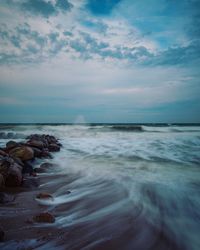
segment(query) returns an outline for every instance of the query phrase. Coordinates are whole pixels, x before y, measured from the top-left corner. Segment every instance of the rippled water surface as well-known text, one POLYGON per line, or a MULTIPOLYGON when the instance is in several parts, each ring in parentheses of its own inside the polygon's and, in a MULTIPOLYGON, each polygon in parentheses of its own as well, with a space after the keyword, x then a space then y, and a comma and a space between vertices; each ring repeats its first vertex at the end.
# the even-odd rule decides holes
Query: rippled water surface
POLYGON ((200 127, 196 126, 135 126, 86 126, 71 125, 50 126, 35 125, 31 126, 0 127, 0 147, 12 138, 19 141, 27 135, 34 133, 48 133, 59 137, 63 146, 61 151, 55 154, 53 161, 59 164, 59 167, 50 171, 49 175, 53 174, 56 178, 50 178, 48 182, 44 184, 45 188, 53 188, 54 201, 49 201, 49 205, 56 215, 56 227, 67 232, 67 237, 54 239, 46 244, 36 249, 142 249, 181 249, 196 250, 200 249, 200 134, 200 127))

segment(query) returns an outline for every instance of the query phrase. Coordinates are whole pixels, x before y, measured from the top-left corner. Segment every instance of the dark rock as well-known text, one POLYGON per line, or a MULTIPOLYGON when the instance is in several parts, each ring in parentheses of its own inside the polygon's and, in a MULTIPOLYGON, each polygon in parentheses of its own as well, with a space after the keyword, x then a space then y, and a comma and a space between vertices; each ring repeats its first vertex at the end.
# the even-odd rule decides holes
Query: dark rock
POLYGON ((6 232, 4 232, 2 227, 0 227, 0 241, 4 241, 5 233, 6 232))
POLYGON ((8 154, 1 149, 0 150, 0 155, 3 156, 8 156, 8 154))
POLYGON ((15 200, 15 196, 2 192, 0 192, 0 204, 4 204, 12 202, 15 200))
POLYGON ((24 166, 24 164, 21 160, 21 159, 13 157, 11 158, 19 165, 23 168, 24 166))
POLYGON ((31 146, 32 149, 34 153, 34 157, 40 158, 42 155, 42 151, 38 148, 31 146))
POLYGON ((41 157, 44 158, 48 158, 52 159, 53 158, 51 154, 48 150, 49 149, 45 148, 42 150, 41 157))
POLYGON ((58 165, 54 163, 50 163, 47 162, 43 163, 40 165, 41 170, 42 169, 48 169, 53 167, 57 167, 58 165))
POLYGON ((14 163, 14 160, 12 158, 8 157, 3 157, 1 158, 0 159, 0 174, 2 174, 4 178, 5 179, 6 179, 9 173, 11 167, 14 163))
POLYGON ((45 173, 46 172, 45 169, 44 169, 37 167, 38 168, 34 168, 35 173, 45 173))
POLYGON ((41 213, 37 215, 34 217, 33 218, 34 221, 40 223, 54 223, 55 221, 55 217, 51 214, 48 212, 45 212, 41 213))
POLYGON ((11 187, 20 186, 22 182, 22 174, 20 168, 18 168, 15 164, 14 167, 13 165, 9 171, 9 173, 5 180, 5 185, 9 187, 11 187))
POLYGON ((4 187, 5 186, 5 182, 4 177, 1 173, 0 176, 0 188, 4 187))
POLYGON ((11 149, 18 146, 18 143, 14 141, 10 141, 6 143, 6 147, 7 149, 11 149))
POLYGON ((56 144, 52 143, 48 145, 50 146, 48 147, 50 152, 55 152, 60 151, 60 146, 59 146, 56 144))
POLYGON ((36 197, 38 199, 49 199, 53 200, 53 196, 51 194, 44 192, 43 193, 39 193, 36 197))
POLYGON ((10 156, 14 157, 19 158, 23 161, 29 160, 34 158, 34 153, 31 147, 25 146, 21 146, 13 149, 9 152, 10 156))
POLYGON ((28 161, 26 161, 25 163, 24 161, 24 166, 22 172, 23 174, 26 173, 32 174, 34 172, 32 164, 28 161))
POLYGON ((33 189, 39 186, 39 179, 35 177, 30 176, 26 176, 23 180, 22 185, 22 187, 27 188, 33 189))
POLYGON ((31 140, 27 142, 27 146, 28 144, 29 146, 37 148, 42 149, 44 146, 43 142, 39 140, 31 140))

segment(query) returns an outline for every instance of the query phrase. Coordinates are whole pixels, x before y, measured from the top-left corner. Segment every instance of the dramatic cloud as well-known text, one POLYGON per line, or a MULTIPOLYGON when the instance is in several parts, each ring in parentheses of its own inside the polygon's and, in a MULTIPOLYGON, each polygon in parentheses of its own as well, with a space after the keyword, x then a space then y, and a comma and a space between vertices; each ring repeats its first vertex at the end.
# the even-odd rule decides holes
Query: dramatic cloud
POLYGON ((151 4, 143 0, 10 0, 2 0, 0 11, 0 103, 1 121, 53 121, 72 122, 80 115, 93 122, 130 122, 155 121, 159 122, 188 121, 199 121, 198 111, 200 107, 199 93, 200 89, 199 81, 200 51, 200 2, 196 0, 150 0, 151 4))

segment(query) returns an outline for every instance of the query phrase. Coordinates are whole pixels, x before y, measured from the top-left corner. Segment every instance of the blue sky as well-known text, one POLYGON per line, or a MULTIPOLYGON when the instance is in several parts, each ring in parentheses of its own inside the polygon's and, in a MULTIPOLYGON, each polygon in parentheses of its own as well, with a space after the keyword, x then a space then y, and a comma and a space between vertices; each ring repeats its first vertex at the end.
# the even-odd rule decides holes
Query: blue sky
POLYGON ((71 0, 1 0, 0 9, 0 122, 75 122, 79 121, 94 122, 200 122, 199 112, 200 108, 200 4, 199 0, 71 0))

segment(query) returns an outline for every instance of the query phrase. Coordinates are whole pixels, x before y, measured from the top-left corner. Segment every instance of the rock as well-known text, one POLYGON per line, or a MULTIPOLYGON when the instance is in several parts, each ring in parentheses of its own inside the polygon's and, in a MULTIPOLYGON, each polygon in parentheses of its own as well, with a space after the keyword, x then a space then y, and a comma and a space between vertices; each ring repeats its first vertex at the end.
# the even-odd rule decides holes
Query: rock
POLYGON ((34 169, 35 173, 45 173, 46 172, 45 169, 42 169, 39 167, 35 168, 34 169))
POLYGON ((39 179, 37 177, 27 176, 23 179, 22 186, 22 187, 27 188, 33 189, 39 186, 39 179))
POLYGON ((5 182, 4 178, 2 174, 0 174, 0 188, 4 187, 5 186, 5 182))
POLYGON ((0 227, 0 241, 3 241, 5 236, 5 232, 4 232, 2 227, 0 227))
POLYGON ((19 158, 23 161, 25 161, 30 160, 34 158, 34 153, 31 147, 25 146, 21 146, 13 149, 9 152, 10 156, 14 157, 19 158))
POLYGON ((11 167, 14 163, 14 160, 12 158, 8 157, 3 157, 1 158, 0 159, 0 174, 2 174, 4 178, 5 179, 6 179, 9 173, 11 167))
POLYGON ((14 141, 10 141, 6 143, 6 147, 7 149, 11 149, 18 146, 18 143, 14 141))
POLYGON ((53 201, 53 196, 51 194, 43 192, 44 193, 40 193, 35 197, 38 199, 52 199, 53 201))
POLYGON ((5 185, 9 187, 11 187, 20 186, 22 182, 22 175, 21 171, 18 167, 14 165, 9 171, 9 173, 5 180, 5 185))
POLYGON ((50 163, 46 162, 47 163, 42 163, 40 166, 41 169, 48 169, 53 167, 57 167, 58 165, 54 163, 50 163))
POLYGON ((52 143, 48 145, 50 146, 48 147, 50 152, 55 152, 60 151, 60 146, 56 145, 58 144, 52 143))
POLYGON ((27 142, 27 146, 28 145, 32 147, 35 147, 41 149, 45 146, 44 145, 42 141, 38 140, 31 140, 27 142))
POLYGON ((24 166, 22 172, 23 174, 26 173, 32 174, 34 172, 33 167, 29 161, 25 161, 27 162, 24 162, 24 166))
POLYGON ((0 192, 0 204, 7 204, 5 203, 13 202, 15 200, 15 196, 7 194, 3 192, 0 192))
POLYGON ((34 217, 33 218, 34 221, 40 223, 53 223, 55 222, 55 218, 51 213, 47 212, 42 212, 44 213, 41 213, 37 215, 34 217))
POLYGON ((8 156, 8 154, 2 150, 0 148, 0 155, 3 156, 8 156))
POLYGON ((50 153, 47 148, 45 148, 42 150, 41 157, 44 158, 48 158, 52 159, 53 158, 51 154, 50 153))
POLYGON ((42 150, 41 150, 38 148, 31 146, 32 149, 34 153, 34 157, 40 158, 42 155, 42 150))

